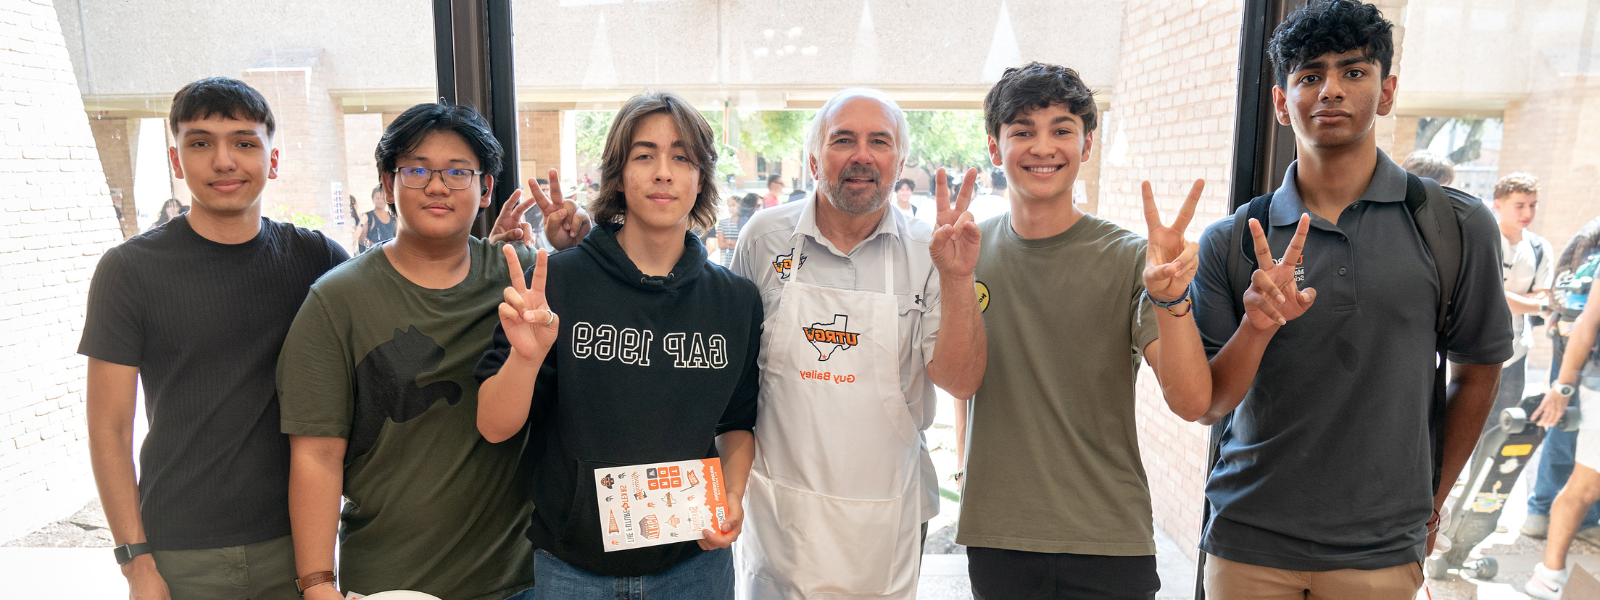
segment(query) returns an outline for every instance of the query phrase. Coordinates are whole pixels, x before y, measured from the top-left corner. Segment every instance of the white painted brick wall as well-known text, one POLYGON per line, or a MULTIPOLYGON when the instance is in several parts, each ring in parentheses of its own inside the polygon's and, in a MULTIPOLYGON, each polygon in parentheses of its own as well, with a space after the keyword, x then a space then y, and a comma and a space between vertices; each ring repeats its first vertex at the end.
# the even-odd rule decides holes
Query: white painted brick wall
MULTIPOLYGON (((0 3, 0 67, 0 235, 0 542, 40 525, 41 504, 64 499, 49 492, 73 486, 80 496, 89 473, 84 412, 84 359, 76 354, 89 281, 100 254, 123 238, 111 208, 108 190, 54 10, 49 0, 22 0, 0 3)), ((75 510, 80 504, 56 508, 75 510)))

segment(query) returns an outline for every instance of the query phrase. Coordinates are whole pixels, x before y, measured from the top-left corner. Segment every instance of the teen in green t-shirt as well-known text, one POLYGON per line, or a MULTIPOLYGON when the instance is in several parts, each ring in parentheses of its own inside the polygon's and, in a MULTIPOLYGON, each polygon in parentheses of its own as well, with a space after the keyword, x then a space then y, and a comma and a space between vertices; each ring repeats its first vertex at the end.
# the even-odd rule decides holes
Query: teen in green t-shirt
MULTIPOLYGON (((1184 300, 1194 272, 1196 245, 1182 236, 1202 189, 1197 181, 1173 228, 1161 227, 1148 184, 1144 187, 1151 241, 1078 209, 1072 202, 1073 181, 1091 149, 1097 115, 1093 95, 1073 69, 1036 63, 1007 70, 984 102, 990 155, 1011 183, 1011 211, 983 223, 976 278, 988 339, 987 369, 972 404, 958 543, 969 546, 969 569, 975 594, 989 599, 1018 597, 1048 581, 1061 597, 1152 598, 1161 585, 1156 570, 1150 495, 1136 442, 1135 381, 1141 355, 1153 366, 1171 410, 1188 419, 1198 418, 1210 396, 1209 373, 1186 300, 1168 309, 1151 305, 1153 300, 1184 300)), ((957 420, 965 420, 966 401, 957 401, 957 420)))
MULTIPOLYGON (((532 237, 521 217, 528 206, 514 193, 488 242, 468 235, 479 210, 488 206, 503 152, 482 117, 468 107, 426 103, 405 111, 386 130, 377 150, 381 182, 398 218, 396 237, 332 271, 313 286, 284 343, 278 373, 283 431, 291 436, 289 504, 298 574, 309 600, 342 598, 332 581, 336 532, 340 542, 339 587, 362 595, 404 588, 455 600, 501 600, 528 588, 533 584, 531 545, 522 535, 531 506, 517 472, 525 435, 491 445, 476 430, 478 384, 472 370, 489 345, 508 271, 500 246, 532 237)), ((540 204, 547 218, 559 222, 574 207, 540 204)), ((570 245, 576 236, 553 235, 557 244, 570 245)), ((531 262, 534 255, 518 243, 518 255, 531 262)))

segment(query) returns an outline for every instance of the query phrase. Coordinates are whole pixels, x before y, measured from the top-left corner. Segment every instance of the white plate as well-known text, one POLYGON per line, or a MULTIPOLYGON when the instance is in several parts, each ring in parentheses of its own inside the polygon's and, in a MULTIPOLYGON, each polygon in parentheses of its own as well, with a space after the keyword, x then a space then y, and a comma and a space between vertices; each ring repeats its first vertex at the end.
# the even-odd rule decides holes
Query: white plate
POLYGON ((437 597, 421 592, 402 590, 395 591, 388 591, 370 595, 364 597, 364 599, 379 600, 442 600, 437 597))

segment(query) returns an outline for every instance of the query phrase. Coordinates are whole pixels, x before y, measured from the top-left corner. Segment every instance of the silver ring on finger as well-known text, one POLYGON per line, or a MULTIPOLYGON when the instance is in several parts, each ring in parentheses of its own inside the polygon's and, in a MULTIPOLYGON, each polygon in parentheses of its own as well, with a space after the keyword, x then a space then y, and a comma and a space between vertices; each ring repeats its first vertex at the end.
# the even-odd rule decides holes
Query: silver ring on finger
POLYGON ((547 316, 548 314, 547 322, 542 325, 548 327, 554 326, 553 325, 555 318, 553 311, 546 310, 547 316))

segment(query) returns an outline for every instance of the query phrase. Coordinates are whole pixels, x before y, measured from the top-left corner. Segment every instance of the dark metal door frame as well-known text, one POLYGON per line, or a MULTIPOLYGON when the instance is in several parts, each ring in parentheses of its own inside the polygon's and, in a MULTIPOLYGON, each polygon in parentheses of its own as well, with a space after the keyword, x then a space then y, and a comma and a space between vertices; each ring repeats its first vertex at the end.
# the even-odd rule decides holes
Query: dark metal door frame
POLYGON ((491 191, 492 204, 480 213, 473 229, 474 236, 487 237, 494 221, 511 193, 519 188, 519 152, 513 54, 511 0, 433 0, 433 11, 438 98, 442 101, 472 107, 487 119, 495 136, 504 150, 502 168, 491 191))
MULTIPOLYGON (((1245 0, 1241 29, 1233 163, 1230 195, 1230 214, 1249 201, 1278 187, 1295 155, 1293 130, 1276 122, 1272 93, 1276 80, 1267 51, 1268 42, 1274 30, 1289 12, 1305 4, 1306 0, 1245 0)), ((1207 462, 1208 471, 1215 466, 1218 456, 1218 444, 1226 420, 1210 427, 1207 462)), ((1204 579, 1206 556, 1202 551, 1197 557, 1195 600, 1205 600, 1204 579)), ((1202 526, 1209 521, 1211 508, 1208 498, 1203 503, 1202 526)))
POLYGON ((1273 110, 1272 89, 1276 84, 1271 62, 1267 55, 1267 43, 1276 27, 1289 12, 1305 4, 1306 0, 1245 0, 1240 48, 1233 161, 1230 196, 1230 209, 1236 209, 1254 197, 1278 188, 1289 164, 1294 160, 1295 152, 1292 130, 1277 123, 1273 110))

